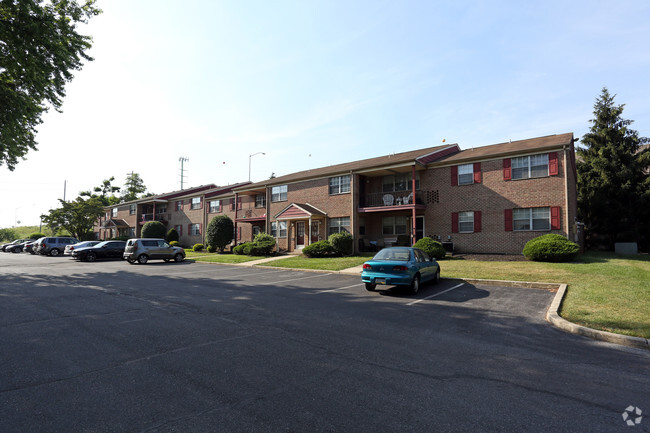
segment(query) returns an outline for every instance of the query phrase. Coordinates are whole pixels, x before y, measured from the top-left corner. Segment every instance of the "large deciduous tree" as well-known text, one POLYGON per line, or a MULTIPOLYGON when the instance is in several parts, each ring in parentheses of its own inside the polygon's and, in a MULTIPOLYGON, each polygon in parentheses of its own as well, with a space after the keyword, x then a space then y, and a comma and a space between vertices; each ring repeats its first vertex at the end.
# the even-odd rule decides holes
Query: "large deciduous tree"
POLYGON ((13 171, 20 158, 24 158, 30 149, 36 150, 36 127, 42 122, 41 117, 51 106, 60 112, 65 92, 65 84, 73 79, 73 71, 81 69, 83 60, 89 61, 94 60, 85 52, 91 48, 92 37, 78 33, 77 25, 102 12, 95 6, 95 0, 84 0, 81 4, 74 0, 0 0, 0 165, 4 164, 13 171))
POLYGON ((594 106, 594 118, 589 132, 582 137, 581 142, 582 146, 577 149, 579 160, 577 165, 578 181, 578 202, 579 214, 586 226, 587 244, 593 248, 614 249, 614 242, 637 241, 644 243, 648 237, 647 209, 649 198, 650 185, 648 179, 649 157, 648 150, 642 150, 642 146, 650 140, 639 136, 638 132, 629 128, 633 121, 622 118, 624 105, 615 105, 614 96, 604 87, 594 106))
POLYGON ((93 198, 85 199, 80 196, 73 201, 69 201, 59 200, 61 207, 56 209, 50 209, 49 213, 41 216, 42 220, 56 233, 61 229, 65 229, 71 235, 81 240, 90 238, 94 225, 104 213, 104 204, 97 198, 93 198))

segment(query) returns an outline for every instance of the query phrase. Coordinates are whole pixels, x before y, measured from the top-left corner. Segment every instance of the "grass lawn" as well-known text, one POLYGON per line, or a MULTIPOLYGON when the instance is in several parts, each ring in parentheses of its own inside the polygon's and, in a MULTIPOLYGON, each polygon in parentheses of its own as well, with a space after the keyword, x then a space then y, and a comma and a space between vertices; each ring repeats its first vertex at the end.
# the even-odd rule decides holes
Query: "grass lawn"
POLYGON ((471 261, 467 260, 441 260, 441 273, 443 277, 454 278, 466 278, 567 283, 568 290, 560 310, 560 315, 569 321, 593 328, 621 334, 650 338, 650 257, 646 255, 640 256, 619 256, 609 253, 595 253, 591 252, 579 257, 578 262, 560 264, 522 261, 516 262, 471 261))
POLYGON ((261 259, 266 257, 263 256, 251 256, 230 254, 226 254, 210 253, 206 251, 197 252, 191 251, 186 250, 186 258, 200 262, 220 263, 233 264, 251 261, 261 259))
POLYGON ((280 259, 262 264, 262 266, 284 267, 289 268, 312 269, 316 269, 336 271, 353 267, 360 265, 371 258, 370 256, 359 256, 328 258, 308 258, 304 256, 294 256, 284 259, 280 259))

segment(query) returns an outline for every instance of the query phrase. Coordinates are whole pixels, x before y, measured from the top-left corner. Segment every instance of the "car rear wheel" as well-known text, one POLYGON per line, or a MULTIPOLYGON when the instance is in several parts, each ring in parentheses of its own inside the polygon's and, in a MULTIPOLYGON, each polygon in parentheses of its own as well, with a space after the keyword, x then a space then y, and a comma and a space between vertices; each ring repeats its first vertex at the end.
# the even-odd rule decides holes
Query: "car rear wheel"
POLYGON ((176 262, 180 262, 184 259, 182 254, 181 253, 177 253, 174 257, 174 259, 176 262))
POLYGON ((58 249, 54 248, 50 250, 50 256, 55 257, 59 255, 60 253, 60 251, 58 249))
POLYGON ((413 278, 411 286, 411 291, 413 294, 417 294, 419 290, 420 286, 420 278, 419 274, 413 278))
POLYGON ((96 260, 96 254, 93 252, 89 252, 86 256, 86 261, 91 262, 97 261, 96 260))
POLYGON ((369 283, 365 283, 365 287, 367 291, 375 291, 376 287, 376 284, 369 283))
POLYGON ((137 260, 138 260, 138 263, 142 264, 146 264, 148 260, 148 256, 144 254, 143 254, 139 256, 137 260))

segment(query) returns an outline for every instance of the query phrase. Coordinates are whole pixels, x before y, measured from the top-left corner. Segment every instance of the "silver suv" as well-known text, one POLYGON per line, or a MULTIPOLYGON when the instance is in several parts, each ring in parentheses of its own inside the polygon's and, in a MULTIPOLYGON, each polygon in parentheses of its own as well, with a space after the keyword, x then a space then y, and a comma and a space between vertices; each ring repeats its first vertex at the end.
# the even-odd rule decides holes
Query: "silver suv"
POLYGON ((58 256, 63 254, 64 250, 67 245, 75 244, 79 242, 76 238, 70 237, 43 237, 45 238, 40 238, 34 248, 35 251, 43 255, 58 256))
POLYGON ((134 264, 136 261, 141 264, 145 264, 149 259, 162 259, 168 263, 172 259, 177 262, 182 262, 185 258, 185 252, 183 248, 170 246, 164 239, 140 238, 128 239, 123 255, 123 258, 127 260, 130 264, 134 264))

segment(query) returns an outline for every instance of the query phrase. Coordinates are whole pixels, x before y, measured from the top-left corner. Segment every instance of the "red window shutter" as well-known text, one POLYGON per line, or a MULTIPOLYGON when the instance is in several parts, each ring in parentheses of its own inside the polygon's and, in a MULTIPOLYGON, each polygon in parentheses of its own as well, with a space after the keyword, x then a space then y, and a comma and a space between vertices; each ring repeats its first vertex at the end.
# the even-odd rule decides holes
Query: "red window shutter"
POLYGON ((481 232, 482 230, 482 212, 480 211, 474 211, 474 232, 481 232))
POLYGON ((475 163, 474 162, 473 169, 474 179, 474 183, 481 183, 481 163, 479 162, 475 163))
POLYGON ((505 222, 505 231, 513 231, 513 213, 512 209, 506 209, 504 210, 505 222))
POLYGON ((237 197, 237 210, 241 210, 242 208, 242 197, 237 197))
POLYGON ((191 228, 192 224, 188 224, 188 235, 190 235, 191 237, 192 233, 191 228))
POLYGON ((242 228, 241 227, 237 227, 237 240, 241 240, 242 235, 241 234, 242 230, 241 230, 242 228))
POLYGON ((548 154, 549 166, 549 175, 558 175, 559 173, 558 155, 557 152, 552 152, 548 154))
POLYGON ((457 186, 458 184, 458 166, 452 166, 451 169, 451 186, 457 186))
POLYGON ((200 222, 199 227, 199 234, 202 234, 203 232, 202 228, 202 224, 200 222))
POLYGON ((200 204, 199 209, 202 209, 203 207, 203 198, 200 198, 200 204))
POLYGON ((511 159, 508 158, 503 160, 503 172, 504 180, 511 180, 511 159))
POLYGON ((551 229, 554 230, 560 230, 561 228, 561 208, 559 207, 551 207, 551 229))
POLYGON ((452 233, 458 233, 459 229, 459 216, 458 212, 453 212, 452 215, 452 233))

